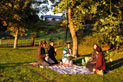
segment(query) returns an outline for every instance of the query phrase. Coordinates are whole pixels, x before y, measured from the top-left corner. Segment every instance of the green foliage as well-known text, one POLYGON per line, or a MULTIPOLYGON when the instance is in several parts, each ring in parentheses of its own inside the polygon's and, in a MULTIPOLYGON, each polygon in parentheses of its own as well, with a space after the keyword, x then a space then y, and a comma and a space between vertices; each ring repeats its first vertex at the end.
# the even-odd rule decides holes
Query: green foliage
POLYGON ((41 23, 43 26, 43 30, 45 31, 45 35, 46 34, 57 32, 58 28, 59 30, 60 24, 62 22, 58 21, 44 21, 41 23))
POLYGON ((121 44, 123 41, 123 36, 121 34, 121 30, 120 23, 121 25, 121 20, 118 20, 118 18, 114 17, 111 18, 109 14, 109 17, 107 17, 104 19, 99 20, 102 22, 102 27, 101 25, 100 33, 102 36, 102 41, 103 41, 109 45, 114 44, 112 45, 120 46, 120 42, 121 44))
POLYGON ((99 21, 101 22, 100 29, 101 27, 100 31, 100 35, 102 36, 100 39, 101 41, 109 45, 109 46, 114 45, 118 48, 123 42, 123 38, 122 31, 123 33, 122 24, 123 24, 122 19, 122 8, 123 6, 121 0, 117 1, 114 1, 114 2, 111 0, 109 1, 111 2, 104 0, 103 3, 101 2, 102 4, 99 6, 104 10, 100 10, 103 12, 100 12, 100 16, 101 16, 103 17, 100 17, 99 21), (105 10, 104 12, 105 8, 107 8, 106 11, 105 10), (103 6, 106 6, 104 9, 103 6), (104 16, 102 16, 103 14, 104 16), (104 14, 105 12, 105 15, 104 14))
POLYGON ((104 54, 105 54, 105 58, 108 62, 112 62, 114 60, 112 58, 117 54, 113 52, 113 53, 108 51, 107 49, 104 54))
POLYGON ((97 35, 98 37, 97 33, 92 33, 94 34, 86 36, 80 40, 80 43, 81 45, 92 46, 97 43, 98 43, 99 36, 98 38, 97 35))
POLYGON ((3 22, 3 20, 6 21, 8 28, 10 27, 19 28, 27 28, 31 27, 31 25, 36 23, 39 19, 39 18, 36 14, 37 10, 33 8, 32 9, 32 4, 34 4, 34 1, 32 0, 23 0, 25 1, 21 0, 11 0, 13 1, 7 0, 1 0, 0 3, 0 14, 1 14, 0 18, 3 22))
POLYGON ((71 8, 72 12, 72 20, 70 21, 73 21, 75 29, 76 29, 76 31, 80 29, 83 29, 85 27, 83 25, 85 24, 85 20, 91 20, 93 16, 94 18, 95 16, 95 15, 97 12, 97 7, 99 4, 99 3, 94 1, 88 0, 61 0, 61 2, 55 7, 54 12, 56 13, 64 11, 68 8, 71 8))

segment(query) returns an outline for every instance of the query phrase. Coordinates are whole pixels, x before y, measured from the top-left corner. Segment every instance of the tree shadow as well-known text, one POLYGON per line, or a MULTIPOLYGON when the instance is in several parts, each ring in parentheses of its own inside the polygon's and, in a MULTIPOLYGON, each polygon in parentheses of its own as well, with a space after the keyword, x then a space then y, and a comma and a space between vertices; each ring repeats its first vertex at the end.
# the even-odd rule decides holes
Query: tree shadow
POLYGON ((90 54, 83 54, 85 55, 78 54, 78 57, 90 57, 92 55, 90 54))
POLYGON ((14 68, 18 66, 27 65, 28 63, 32 63, 30 62, 25 62, 23 63, 10 63, 0 64, 0 69, 10 68, 14 68))
POLYGON ((107 63, 107 68, 111 70, 113 70, 122 66, 123 66, 123 58, 120 58, 120 59, 107 63))
POLYGON ((79 57, 78 58, 73 60, 73 63, 77 65, 81 65, 82 63, 82 58, 87 57, 91 57, 91 54, 86 54, 84 55, 79 55, 79 57))
MULTIPOLYGON (((107 67, 107 69, 113 70, 118 68, 122 66, 123 66, 123 58, 119 58, 121 59, 115 60, 111 62, 106 63, 107 67)), ((81 65, 82 62, 82 58, 85 57, 90 57, 91 55, 92 54, 87 54, 85 55, 79 55, 81 56, 77 59, 75 59, 74 58, 73 63, 77 65, 81 65)))

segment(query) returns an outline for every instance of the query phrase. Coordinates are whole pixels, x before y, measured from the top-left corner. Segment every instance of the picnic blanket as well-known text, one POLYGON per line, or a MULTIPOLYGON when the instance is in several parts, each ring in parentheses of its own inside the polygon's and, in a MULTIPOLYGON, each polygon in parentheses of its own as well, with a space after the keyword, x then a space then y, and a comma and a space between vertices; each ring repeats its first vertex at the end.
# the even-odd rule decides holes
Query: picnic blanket
MULTIPOLYGON (((52 70, 53 70, 61 74, 94 74, 94 72, 90 72, 85 66, 77 66, 73 65, 69 66, 70 65, 66 65, 56 64, 58 65, 46 66, 46 67, 51 69, 52 70)), ((36 66, 38 66, 38 63, 36 62, 32 62, 34 63, 29 63, 29 65, 36 66)), ((107 69, 106 73, 112 72, 114 71, 108 70, 107 69)))
POLYGON ((93 74, 93 72, 90 72, 87 68, 83 66, 84 67, 78 66, 61 66, 63 65, 59 66, 55 65, 53 66, 49 66, 47 67, 61 74, 93 74))

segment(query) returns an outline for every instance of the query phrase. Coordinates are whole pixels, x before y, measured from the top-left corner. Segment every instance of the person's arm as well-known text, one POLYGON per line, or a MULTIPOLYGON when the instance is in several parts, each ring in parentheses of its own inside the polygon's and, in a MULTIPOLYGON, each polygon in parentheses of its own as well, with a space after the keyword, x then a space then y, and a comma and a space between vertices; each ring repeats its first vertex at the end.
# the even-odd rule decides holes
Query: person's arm
POLYGON ((46 54, 43 54, 40 56, 45 57, 46 57, 46 54))
POLYGON ((95 69, 100 69, 102 65, 102 56, 99 52, 99 54, 97 58, 96 65, 95 69))
POLYGON ((49 54, 54 54, 54 50, 52 50, 52 49, 49 45, 47 52, 49 54))
POLYGON ((57 55, 56 51, 58 50, 54 48, 54 52, 55 56, 57 55))
POLYGON ((66 59, 70 54, 68 54, 66 49, 64 47, 63 52, 63 54, 66 59))
POLYGON ((93 64, 97 62, 95 61, 91 61, 92 62, 89 62, 93 64))
POLYGON ((70 49, 70 54, 68 55, 76 58, 76 56, 72 54, 72 49, 70 49))

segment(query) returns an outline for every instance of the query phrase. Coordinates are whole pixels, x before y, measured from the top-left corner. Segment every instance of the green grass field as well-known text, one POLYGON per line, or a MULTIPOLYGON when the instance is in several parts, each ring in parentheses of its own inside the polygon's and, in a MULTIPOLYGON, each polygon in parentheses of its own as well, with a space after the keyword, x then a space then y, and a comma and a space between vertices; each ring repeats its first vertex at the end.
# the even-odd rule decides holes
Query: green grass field
MULTIPOLYGON (((36 54, 37 48, 19 48, 15 49, 9 48, 0 48, 0 82, 123 82, 123 53, 116 53, 114 57, 113 55, 113 62, 107 62, 108 68, 109 66, 111 70, 112 69, 113 72, 105 74, 104 76, 100 76, 95 74, 87 74, 89 75, 82 74, 72 75, 60 74, 51 70, 52 69, 46 68, 40 68, 27 65, 23 65, 26 63, 35 62, 36 60, 36 54)), ((78 57, 76 62, 80 65, 81 65, 81 59, 82 57, 87 56, 93 52, 92 47, 83 46, 79 46, 79 51, 80 57, 78 57)), ((59 62, 62 57, 62 53, 63 47, 56 47, 57 49, 57 57, 56 57, 59 62)), ((104 48, 103 50, 105 50, 104 48)), ((75 60, 74 61, 75 63, 75 60)))

